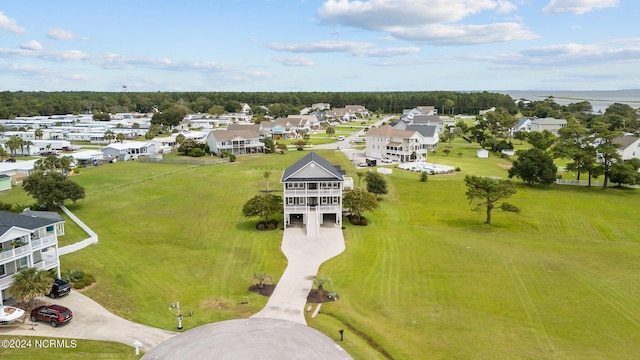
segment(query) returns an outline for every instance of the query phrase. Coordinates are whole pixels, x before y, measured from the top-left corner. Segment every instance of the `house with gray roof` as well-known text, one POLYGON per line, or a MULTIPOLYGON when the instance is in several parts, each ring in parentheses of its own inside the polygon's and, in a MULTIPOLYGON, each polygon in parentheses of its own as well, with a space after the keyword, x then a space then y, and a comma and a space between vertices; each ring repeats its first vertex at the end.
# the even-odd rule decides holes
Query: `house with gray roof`
POLYGON ((621 136, 623 137, 614 138, 612 142, 619 145, 617 151, 621 157, 622 160, 629 160, 633 158, 640 159, 640 137, 634 136, 621 136))
MULTIPOLYGON (((387 125, 379 127, 373 127, 368 130, 366 134, 366 144, 365 153, 367 157, 376 159, 387 158, 400 162, 405 162, 426 160, 429 147, 421 132, 416 130, 404 130, 387 125)), ((425 125, 422 130, 427 130, 425 125)))
POLYGON ((311 223, 321 225, 335 224, 340 226, 342 218, 342 195, 345 171, 338 166, 332 164, 314 152, 311 152, 284 170, 281 180, 283 187, 284 213, 285 227, 297 224, 306 227, 308 232, 312 230, 307 226, 311 223), (314 221, 308 221, 312 216, 314 221))
POLYGON ((54 212, 28 211, 19 214, 15 213, 0 211, 0 306, 12 298, 9 289, 17 272, 24 268, 33 267, 43 270, 56 269, 57 275, 60 278, 60 266, 58 248, 58 236, 64 235, 64 219, 58 214, 54 212))

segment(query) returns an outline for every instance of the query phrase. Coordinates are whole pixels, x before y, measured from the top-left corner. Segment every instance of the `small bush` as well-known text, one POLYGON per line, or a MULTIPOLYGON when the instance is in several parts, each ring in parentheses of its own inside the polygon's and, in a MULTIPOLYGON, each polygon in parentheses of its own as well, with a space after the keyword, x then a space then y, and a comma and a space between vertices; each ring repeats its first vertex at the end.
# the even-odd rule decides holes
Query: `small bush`
POLYGON ((259 230, 265 230, 266 228, 266 224, 264 222, 260 222, 256 224, 256 229, 259 230))
POLYGON ((420 181, 423 182, 427 182, 428 178, 428 174, 425 172, 421 172, 420 177, 420 181))
POLYGON ((460 172, 461 170, 461 168, 460 167, 456 167, 455 170, 456 172, 460 172))

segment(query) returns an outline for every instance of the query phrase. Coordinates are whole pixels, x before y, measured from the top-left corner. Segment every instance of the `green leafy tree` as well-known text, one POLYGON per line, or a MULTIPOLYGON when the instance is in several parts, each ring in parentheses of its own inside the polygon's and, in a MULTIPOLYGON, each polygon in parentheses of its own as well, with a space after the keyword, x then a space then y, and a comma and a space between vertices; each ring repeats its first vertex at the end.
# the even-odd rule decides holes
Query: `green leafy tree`
POLYGON ((42 171, 35 171, 24 180, 23 185, 23 189, 37 201, 38 206, 42 209, 53 209, 63 205, 66 200, 70 200, 75 203, 76 201, 85 197, 85 191, 83 187, 74 182, 66 176, 58 172, 47 172, 46 174, 42 171))
POLYGON ((586 128, 578 121, 574 119, 568 121, 568 125, 558 130, 558 137, 556 142, 552 149, 552 153, 555 158, 563 158, 573 160, 566 165, 567 170, 577 172, 577 180, 580 180, 581 173, 585 171, 586 158, 591 155, 595 160, 595 152, 592 152, 593 147, 590 145, 586 136, 587 132, 586 128))
POLYGON ((620 187, 624 184, 635 185, 640 182, 640 174, 637 167, 636 167, 640 161, 639 159, 632 159, 637 160, 636 164, 629 161, 619 161, 612 164, 610 170, 610 181, 619 184, 616 186, 620 187))
MULTIPOLYGON (((466 195, 470 203, 478 201, 475 210, 477 211, 485 209, 486 213, 486 224, 491 224, 491 217, 492 211, 497 205, 499 201, 507 198, 516 193, 515 183, 510 180, 493 179, 488 177, 472 176, 468 175, 464 177, 467 188, 466 195)), ((516 207, 510 204, 500 208, 507 211, 514 211, 516 207)))
POLYGON ((361 188, 350 190, 345 191, 343 195, 343 205, 346 209, 357 217, 357 221, 361 223, 361 218, 364 212, 376 210, 375 209, 379 206, 376 195, 361 188))
POLYGON ((556 180, 557 168, 550 155, 546 153, 542 150, 537 148, 532 148, 527 150, 521 150, 516 153, 517 159, 513 161, 513 166, 508 170, 509 178, 517 177, 528 183, 530 185, 533 183, 539 183, 543 185, 550 185, 556 180))
POLYGON ((120 142, 121 143, 125 141, 126 139, 126 135, 123 133, 118 133, 116 136, 116 141, 120 142))
POLYGON ((535 148, 540 149, 544 151, 551 147, 556 141, 556 136, 548 130, 544 130, 541 132, 532 132, 528 133, 527 137, 527 141, 535 148))
POLYGON ((263 218, 265 223, 270 219, 268 217, 283 210, 283 201, 281 196, 266 193, 264 194, 259 194, 248 200, 243 206, 242 211, 242 215, 247 218, 257 216, 263 218))
POLYGON ((104 112, 98 112, 93 115, 93 120, 96 121, 110 121, 111 119, 109 114, 104 112))
POLYGON ((513 132, 513 138, 520 141, 520 145, 522 145, 523 141, 527 139, 527 132, 520 130, 513 132))
POLYGON ((264 143, 265 147, 265 152, 268 153, 273 153, 275 148, 275 146, 273 138, 269 137, 266 137, 261 140, 264 143))
POLYGON ((331 126, 328 126, 325 130, 326 133, 329 138, 331 138, 334 134, 335 136, 335 128, 331 126))
POLYGON ((29 304, 29 310, 35 308, 35 302, 37 298, 45 295, 51 290, 52 284, 52 280, 47 271, 38 269, 34 267, 28 267, 19 271, 14 275, 13 282, 9 289, 10 293, 16 298, 29 304))
POLYGON ((209 108, 207 112, 212 115, 217 116, 221 115, 225 113, 225 107, 221 105, 213 105, 213 106, 209 108))
POLYGON ((380 173, 374 172, 367 172, 365 177, 365 181, 367 185, 367 191, 375 194, 379 196, 388 193, 386 180, 380 173))
POLYGON ((604 177, 602 189, 606 189, 608 185, 608 181, 611 174, 611 166, 616 162, 621 160, 620 154, 618 152, 620 145, 612 141, 616 138, 622 136, 622 132, 617 130, 611 130, 606 122, 598 122, 592 126, 593 133, 590 139, 591 143, 597 144, 595 147, 597 152, 599 167, 599 172, 604 175, 604 177))
POLYGON ((332 281, 331 278, 324 276, 314 276, 313 279, 313 283, 316 288, 320 290, 324 290, 324 286, 327 285, 331 285, 332 281))
POLYGON ((185 141, 186 138, 185 135, 181 134, 177 134, 175 139, 176 143, 180 145, 181 144, 185 141))

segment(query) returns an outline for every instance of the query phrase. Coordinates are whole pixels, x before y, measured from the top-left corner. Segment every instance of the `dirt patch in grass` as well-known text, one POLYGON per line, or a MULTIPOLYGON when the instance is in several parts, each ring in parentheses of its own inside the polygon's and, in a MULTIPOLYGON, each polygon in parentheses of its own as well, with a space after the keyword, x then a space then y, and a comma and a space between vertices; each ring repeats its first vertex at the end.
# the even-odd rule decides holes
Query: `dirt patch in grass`
POLYGON ((322 303, 326 302, 335 301, 337 300, 337 294, 334 293, 330 293, 330 292, 323 289, 312 289, 309 294, 307 298, 307 303, 322 303), (332 296, 328 295, 332 294, 332 296))
POLYGON ((504 169, 508 169, 507 170, 511 168, 513 166, 510 164, 498 164, 498 166, 504 169))
POLYGON ((274 290, 276 285, 274 284, 263 284, 262 287, 258 287, 260 286, 256 284, 249 286, 249 291, 268 297, 270 297, 272 294, 274 290))

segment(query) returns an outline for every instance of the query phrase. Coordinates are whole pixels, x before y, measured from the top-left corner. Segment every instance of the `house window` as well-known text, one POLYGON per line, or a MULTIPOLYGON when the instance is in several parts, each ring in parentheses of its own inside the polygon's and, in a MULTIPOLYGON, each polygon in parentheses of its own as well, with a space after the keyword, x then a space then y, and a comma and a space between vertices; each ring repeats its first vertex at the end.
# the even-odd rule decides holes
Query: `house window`
POLYGON ((337 196, 333 196, 335 197, 332 197, 332 204, 339 204, 339 198, 337 196))
POLYGON ((2 276, 6 275, 6 271, 5 266, 3 263, 1 266, 0 264, 0 276, 2 276))
POLYGON ((328 204, 328 198, 326 197, 321 197, 321 204, 325 205, 328 204))
POLYGON ((287 189, 304 189, 304 183, 299 183, 295 182, 297 183, 287 183, 286 186, 287 189))
POLYGON ((293 205, 294 203, 294 198, 292 197, 287 197, 287 205, 293 205))
POLYGON ((20 258, 18 262, 19 268, 23 268, 28 266, 28 257, 22 257, 24 258, 20 258))

